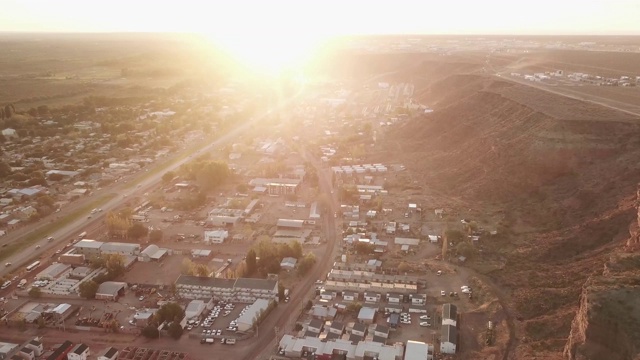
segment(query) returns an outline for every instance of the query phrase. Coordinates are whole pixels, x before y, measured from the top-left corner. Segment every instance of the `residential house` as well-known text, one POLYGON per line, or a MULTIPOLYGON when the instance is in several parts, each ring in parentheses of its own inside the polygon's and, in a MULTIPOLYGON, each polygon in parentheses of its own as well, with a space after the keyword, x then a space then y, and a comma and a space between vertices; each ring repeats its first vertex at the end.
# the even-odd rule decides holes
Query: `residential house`
POLYGON ((351 302, 358 301, 359 299, 359 294, 358 292, 348 291, 344 291, 342 294, 344 302, 345 301, 351 302))
POLYGON ((319 319, 312 319, 307 327, 307 330, 312 332, 316 334, 315 336, 316 336, 322 332, 324 325, 324 321, 323 321, 319 319))
POLYGON ((328 320, 333 320, 335 317, 337 313, 337 309, 335 307, 331 306, 314 305, 310 311, 311 315, 313 318, 325 321, 328 320))
POLYGON ((410 294, 411 300, 411 304, 414 305, 425 305, 426 303, 426 295, 424 294, 412 294, 411 296, 410 294))
POLYGON ((404 296, 401 294, 397 293, 388 293, 386 297, 388 302, 394 304, 398 304, 404 301, 404 296))
POLYGON ((364 324, 360 323, 355 323, 352 329, 351 328, 351 333, 354 335, 360 336, 360 337, 364 338, 366 335, 368 327, 364 324))
POLYGON ((30 348, 34 350, 35 354, 36 358, 37 357, 41 356, 44 351, 43 345, 41 341, 37 340, 37 338, 28 342, 25 346, 30 348))
POLYGON ((292 257, 286 257, 281 261, 280 268, 283 270, 289 271, 294 270, 297 263, 297 259, 292 257))
POLYGON ((63 360, 67 359, 67 355, 69 351, 73 348, 73 343, 69 341, 65 341, 65 342, 58 346, 46 359, 47 360, 63 360))
POLYGON ((21 348, 19 352, 19 355, 23 357, 23 360, 34 360, 36 356, 35 353, 35 352, 32 348, 24 346, 24 347, 21 348))
POLYGON ((381 296, 379 293, 371 292, 365 292, 364 295, 365 302, 375 303, 380 301, 381 296))
POLYGON ((89 346, 83 343, 80 343, 76 345, 75 346, 67 355, 68 360, 87 360, 87 357, 90 355, 89 346))
POLYGON ((117 349, 113 347, 109 347, 104 350, 98 356, 97 360, 116 360, 119 353, 118 349, 117 349))
POLYGON ((358 321, 365 324, 371 324, 375 322, 376 314, 376 309, 371 307, 363 306, 360 310, 357 317, 358 321))
POLYGON ((345 325, 342 323, 337 321, 333 321, 330 326, 329 329, 329 333, 333 333, 341 337, 345 330, 345 325))

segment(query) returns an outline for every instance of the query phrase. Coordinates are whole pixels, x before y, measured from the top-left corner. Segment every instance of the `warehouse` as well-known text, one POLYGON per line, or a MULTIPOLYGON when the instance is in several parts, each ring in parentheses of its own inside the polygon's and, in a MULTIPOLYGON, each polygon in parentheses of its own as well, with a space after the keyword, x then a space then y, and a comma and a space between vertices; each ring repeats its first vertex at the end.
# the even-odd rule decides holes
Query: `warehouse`
POLYGON ((262 299, 257 299, 253 304, 248 307, 244 314, 239 317, 237 321, 238 327, 238 331, 245 332, 251 329, 255 325, 254 320, 258 321, 260 319, 260 315, 264 312, 266 312, 271 302, 270 300, 262 299))
POLYGON ((35 276, 34 280, 53 280, 59 277, 63 273, 69 269, 70 269, 70 265, 59 263, 53 263, 35 276))
POLYGON ((99 285, 98 289, 96 293, 95 298, 101 300, 106 300, 115 301, 121 296, 123 296, 127 285, 123 282, 107 281, 99 285))

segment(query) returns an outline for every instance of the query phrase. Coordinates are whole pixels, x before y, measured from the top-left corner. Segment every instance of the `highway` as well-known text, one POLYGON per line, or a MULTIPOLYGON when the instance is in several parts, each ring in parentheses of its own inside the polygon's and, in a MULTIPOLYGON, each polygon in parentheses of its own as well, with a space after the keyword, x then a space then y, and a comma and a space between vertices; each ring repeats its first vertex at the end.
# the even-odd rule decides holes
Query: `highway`
MULTIPOLYGON (((5 259, 0 267, 0 276, 4 276, 25 266, 31 261, 46 252, 57 247, 62 247, 62 244, 76 238, 84 229, 94 227, 103 222, 104 214, 119 207, 131 197, 142 194, 158 184, 165 173, 177 169, 182 165, 190 161, 195 157, 210 151, 215 147, 227 143, 240 135, 244 131, 262 120, 273 111, 278 111, 288 106, 300 93, 284 101, 259 115, 252 118, 238 125, 214 141, 195 151, 189 156, 182 159, 137 183, 118 184, 108 189, 98 191, 90 198, 68 207, 63 212, 51 215, 40 222, 45 225, 56 220, 56 215, 61 218, 77 209, 106 194, 114 194, 113 198, 104 204, 98 205, 103 211, 93 215, 91 219, 87 219, 89 212, 80 216, 69 224, 48 235, 54 237, 54 241, 47 241, 45 237, 40 241, 5 259), (6 267, 7 263, 12 264, 6 267)), ((0 240, 3 245, 17 241, 22 237, 27 236, 33 231, 37 231, 39 224, 34 224, 34 226, 6 236, 0 240)))

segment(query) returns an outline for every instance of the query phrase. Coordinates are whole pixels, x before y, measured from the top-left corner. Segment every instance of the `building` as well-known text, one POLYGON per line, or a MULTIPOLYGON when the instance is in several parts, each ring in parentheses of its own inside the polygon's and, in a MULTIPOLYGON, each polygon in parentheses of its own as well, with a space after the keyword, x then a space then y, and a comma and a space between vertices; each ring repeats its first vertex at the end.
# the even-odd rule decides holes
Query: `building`
POLYGON ((448 303, 447 303, 443 305, 442 312, 442 325, 448 325, 457 326, 457 308, 454 304, 448 303))
POLYGON ((366 335, 368 327, 364 324, 360 323, 355 323, 351 330, 351 333, 354 335, 360 336, 360 337, 364 338, 366 335))
POLYGON ((317 220, 321 218, 318 202, 313 202, 310 207, 309 221, 310 220, 317 220))
POLYGON ((387 324, 388 322, 389 327, 394 328, 394 329, 397 328, 400 322, 400 317, 399 313, 391 313, 387 319, 387 324))
POLYGON ((82 343, 78 343, 67 355, 67 359, 70 360, 87 360, 87 358, 90 354, 89 347, 88 345, 82 343))
POLYGON ((358 321, 359 321, 364 324, 371 324, 375 322, 376 310, 376 309, 369 307, 363 306, 360 310, 357 317, 358 321))
POLYGON ((211 230, 207 231, 204 231, 204 240, 205 244, 222 244, 228 238, 229 234, 230 233, 226 230, 211 230))
POLYGON ((334 319, 337 313, 337 309, 335 307, 331 306, 330 307, 319 305, 314 305, 311 310, 310 312, 311 316, 315 319, 318 319, 323 321, 330 320, 334 319))
POLYGON ((4 342, 0 342, 0 359, 7 359, 9 356, 11 354, 17 349, 19 345, 17 344, 10 343, 4 342))
POLYGON ((426 295, 424 294, 412 294, 411 296, 410 294, 411 300, 411 304, 414 305, 425 305, 426 303, 426 295))
POLYGON ((307 327, 307 331, 309 331, 315 334, 315 336, 316 336, 322 332, 324 325, 324 321, 323 321, 319 319, 312 319, 309 323, 307 327))
POLYGON ((104 243, 103 242, 87 239, 83 239, 73 245, 74 250, 75 248, 75 253, 84 255, 86 258, 97 257, 101 255, 100 249, 104 243))
POLYGON ((342 293, 343 299, 346 302, 351 302, 358 301, 359 299, 359 293, 351 291, 345 291, 342 293))
POLYGON ((243 332, 249 331, 255 325, 259 322, 262 314, 268 310, 270 303, 274 300, 260 299, 256 299, 254 303, 248 307, 244 314, 243 314, 237 319, 237 323, 238 331, 243 332))
POLYGON ((190 320, 199 318, 201 314, 202 314, 206 307, 205 302, 202 300, 193 300, 186 306, 185 311, 185 316, 187 320, 190 320))
POLYGON ((101 244, 100 251, 101 255, 112 254, 118 254, 128 256, 138 256, 141 250, 141 246, 138 244, 127 243, 113 242, 109 242, 101 244))
POLYGON ((455 354, 457 349, 457 328, 452 325, 443 325, 441 331, 442 331, 441 335, 440 352, 444 354, 455 354))
POLYGON ((18 355, 22 357, 23 360, 34 360, 35 358, 35 351, 31 348, 25 346, 21 348, 18 354, 18 355))
POLYGON ((101 300, 105 300, 116 301, 119 297, 124 295, 124 292, 127 286, 127 284, 123 282, 106 281, 99 285, 95 298, 101 300))
POLYGON ((408 340, 405 346, 405 351, 403 360, 434 360, 434 346, 420 341, 408 340))
POLYGON ((203 299, 207 300, 211 299, 247 303, 252 303, 259 299, 276 300, 278 297, 278 280, 241 278, 235 279, 225 279, 206 277, 200 277, 185 275, 181 275, 175 282, 178 295, 186 299, 203 299))
POLYGON ((44 351, 44 348, 42 342, 37 338, 28 342, 25 346, 30 348, 34 350, 35 356, 37 357, 41 356, 44 351))
POLYGON ((65 341, 65 342, 58 346, 46 359, 47 360, 63 360, 67 359, 67 355, 69 351, 71 351, 73 347, 73 343, 69 341, 65 341))
POLYGON ((283 270, 289 271, 294 270, 297 262, 297 259, 292 257, 286 257, 281 261, 280 268, 283 270))
POLYGON ((323 341, 315 337, 309 337, 297 338, 290 335, 284 335, 279 342, 279 346, 287 357, 298 358, 314 358, 320 360, 340 359, 349 360, 377 359, 380 360, 401 360, 404 352, 404 346, 400 343, 396 344, 392 346, 370 341, 361 341, 355 344, 348 340, 338 339, 323 341))
POLYGON ((109 347, 104 350, 98 355, 97 360, 116 360, 118 356, 119 352, 116 348, 112 347, 109 347))
POLYGON ((149 324, 157 310, 158 309, 144 309, 144 310, 136 312, 133 317, 136 327, 143 328, 149 325, 149 324))
POLYGON ((278 230, 299 229, 301 229, 304 225, 304 220, 288 219, 278 219, 277 224, 277 226, 278 230))
POLYGON ((214 227, 225 228, 229 228, 233 227, 239 223, 240 217, 236 216, 214 215, 209 215, 207 222, 209 226, 214 227))
POLYGON ((167 255, 168 251, 164 249, 159 248, 156 244, 150 244, 143 250, 138 257, 138 260, 144 262, 156 261, 160 261, 163 257, 167 255))
POLYGON ((266 191, 271 195, 281 195, 294 194, 298 191, 301 180, 299 179, 271 178, 258 178, 252 179, 249 183, 249 185, 255 188, 266 188, 266 191))
POLYGON ((53 280, 59 277, 63 273, 69 269, 70 269, 70 265, 59 263, 53 263, 35 276, 35 280, 53 280))

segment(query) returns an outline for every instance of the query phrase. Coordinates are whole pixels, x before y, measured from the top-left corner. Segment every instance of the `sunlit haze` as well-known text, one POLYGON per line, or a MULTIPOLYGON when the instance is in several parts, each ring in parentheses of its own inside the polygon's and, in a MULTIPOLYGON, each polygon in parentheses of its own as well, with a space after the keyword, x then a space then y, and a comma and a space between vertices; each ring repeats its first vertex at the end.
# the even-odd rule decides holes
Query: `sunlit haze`
POLYGON ((636 21, 640 16, 640 7, 634 0, 607 1, 603 0, 585 1, 572 0, 554 1, 508 1, 498 0, 478 1, 472 0, 415 2, 406 0, 365 2, 361 1, 263 1, 251 0, 207 2, 190 0, 178 1, 130 1, 118 0, 106 2, 67 0, 54 1, 42 0, 4 0, 0 17, 0 31, 35 32, 191 32, 208 34, 249 64, 271 69, 298 61, 318 41, 333 35, 370 34, 588 34, 594 35, 636 34, 640 31, 636 21))

